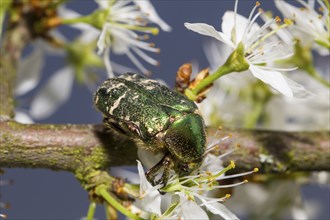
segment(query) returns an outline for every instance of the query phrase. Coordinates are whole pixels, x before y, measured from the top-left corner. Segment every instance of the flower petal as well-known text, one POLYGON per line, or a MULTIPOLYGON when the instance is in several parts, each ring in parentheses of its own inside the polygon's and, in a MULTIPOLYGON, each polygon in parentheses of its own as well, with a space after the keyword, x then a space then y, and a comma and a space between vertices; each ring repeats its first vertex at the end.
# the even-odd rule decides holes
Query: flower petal
POLYGON ((34 122, 29 115, 22 111, 17 110, 15 113, 15 119, 14 117, 15 121, 16 121, 20 123, 27 124, 33 124, 34 122))
POLYGON ((133 2, 138 5, 140 8, 140 10, 148 15, 149 20, 159 25, 162 30, 165 31, 171 31, 171 27, 165 22, 160 18, 152 4, 150 3, 151 2, 146 0, 144 1, 137 0, 133 2))
POLYGON ((30 112, 31 116, 36 119, 42 119, 48 117, 56 111, 59 107, 61 105, 68 100, 71 92, 74 76, 73 71, 70 67, 65 67, 54 73, 52 77, 48 81, 47 83, 41 90, 37 95, 32 102, 30 112))
MULTIPOLYGON (((245 39, 250 38, 246 35, 250 33, 245 33, 246 29, 249 24, 249 20, 245 17, 232 11, 228 11, 223 15, 222 20, 221 29, 224 35, 225 35, 231 38, 234 42, 237 46, 237 44, 245 39), (233 30, 234 26, 236 28, 236 32, 234 36, 233 34, 233 30), (236 18, 236 23, 234 23, 234 22, 236 18), (235 38, 235 39, 232 38, 236 37, 235 38)), ((255 33, 259 28, 259 25, 258 25, 254 22, 251 27, 249 32, 255 33)))
POLYGON ((209 219, 205 211, 198 205, 193 200, 189 200, 187 199, 185 194, 183 193, 178 193, 180 197, 181 213, 183 219, 191 220, 189 219, 195 219, 202 220, 200 219, 206 220, 204 219, 209 219))
POLYGON ((250 64, 250 65, 249 69, 254 76, 262 81, 267 84, 268 84, 278 91, 284 95, 288 97, 293 97, 293 93, 287 82, 284 77, 280 72, 274 71, 264 70, 254 65, 250 64))
POLYGON ((101 9, 107 9, 110 5, 110 1, 99 0, 95 0, 97 4, 98 4, 101 9))
POLYGON ((26 93, 35 88, 39 81, 40 77, 41 70, 43 66, 44 62, 43 61, 43 53, 42 49, 37 46, 26 58, 21 61, 19 67, 17 75, 17 79, 16 83, 17 83, 15 90, 15 95, 22 95, 26 93))
POLYGON ((287 82, 293 93, 293 95, 295 98, 299 98, 303 99, 312 98, 316 96, 315 94, 309 91, 302 85, 296 82, 285 76, 283 76, 287 82))
POLYGON ((236 219, 240 219, 237 216, 228 209, 227 208, 227 207, 222 204, 218 202, 214 202, 208 203, 204 201, 206 200, 202 200, 203 202, 203 203, 208 210, 214 214, 219 215, 224 219, 232 220, 236 219))
POLYGON ((185 27, 188 29, 203 35, 212 37, 224 43, 233 48, 236 46, 231 42, 230 38, 222 33, 215 30, 213 26, 203 23, 186 23, 188 22, 184 23, 185 27))
POLYGON ((138 166, 138 171, 140 178, 140 195, 144 195, 143 196, 141 200, 141 206, 147 211, 152 213, 156 213, 159 216, 161 216, 161 198, 160 194, 157 189, 158 187, 153 187, 148 181, 145 175, 145 173, 142 166, 140 161, 137 160, 138 166))

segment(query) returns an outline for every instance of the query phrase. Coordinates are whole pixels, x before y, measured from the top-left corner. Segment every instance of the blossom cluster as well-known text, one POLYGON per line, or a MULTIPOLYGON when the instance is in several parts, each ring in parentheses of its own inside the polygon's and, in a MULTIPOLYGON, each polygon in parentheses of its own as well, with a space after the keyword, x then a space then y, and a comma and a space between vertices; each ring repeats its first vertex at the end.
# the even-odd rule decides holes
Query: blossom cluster
MULTIPOLYGON (((223 125, 248 128, 299 130, 329 129, 330 114, 329 72, 330 38, 329 0, 296 0, 297 6, 286 1, 273 1, 283 18, 271 14, 261 9, 261 3, 257 2, 251 6, 251 11, 247 17, 238 13, 238 0, 236 0, 232 10, 226 11, 222 17, 220 27, 214 27, 205 23, 187 23, 182 24, 189 30, 209 38, 205 45, 206 56, 209 61, 211 74, 203 79, 194 89, 187 88, 184 93, 193 100, 206 88, 213 84, 199 108, 207 125, 223 125), (329 59, 316 66, 315 58, 329 59)), ((171 31, 171 27, 159 16, 151 3, 147 0, 95 0, 96 7, 89 15, 83 15, 61 4, 58 10, 61 25, 66 25, 79 31, 80 35, 73 40, 56 30, 48 34, 58 42, 58 48, 54 48, 44 39, 36 40, 30 53, 21 61, 17 75, 15 94, 18 98, 18 106, 16 110, 16 121, 32 124, 34 120, 42 120, 52 115, 65 103, 69 100, 75 81, 79 82, 87 86, 93 92, 96 83, 102 78, 115 77, 116 73, 132 72, 135 67, 140 73, 149 75, 146 63, 156 66, 160 63, 150 54, 161 52, 148 38, 152 35, 156 35, 161 31, 171 31), (23 106, 25 95, 36 89, 42 82, 41 71, 45 68, 46 54, 58 57, 65 57, 66 63, 51 75, 31 100, 27 109, 23 110, 23 106), (121 65, 113 61, 113 56, 125 55, 132 64, 133 68, 121 65), (100 70, 105 70, 105 74, 94 74, 100 70)), ((247 182, 243 181, 234 184, 220 185, 220 180, 244 176, 257 171, 256 169, 246 173, 227 175, 227 171, 235 167, 234 161, 224 168, 221 162, 221 158, 231 153, 215 156, 209 153, 214 145, 207 148, 203 165, 188 176, 180 177, 174 172, 165 186, 160 185, 152 186, 147 180, 142 164, 138 161, 140 195, 132 205, 131 211, 144 218, 159 219, 208 219, 210 215, 216 215, 226 219, 237 219, 238 217, 222 204, 230 197, 229 193, 220 198, 212 197, 212 191, 222 188, 237 186, 247 182)), ((295 201, 291 211, 296 216, 308 216, 302 209, 302 203, 295 201)), ((273 158, 263 157, 259 160, 269 161, 273 158)), ((3 14, 1 9, 0 16, 2 22, 3 14)))

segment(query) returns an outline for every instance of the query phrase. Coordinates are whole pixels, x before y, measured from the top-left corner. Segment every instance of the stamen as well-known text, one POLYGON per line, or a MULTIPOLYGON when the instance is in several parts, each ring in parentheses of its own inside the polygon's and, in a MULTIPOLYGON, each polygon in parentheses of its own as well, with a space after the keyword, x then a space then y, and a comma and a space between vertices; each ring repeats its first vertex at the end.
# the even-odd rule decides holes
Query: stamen
MULTIPOLYGON (((249 49, 249 51, 251 51, 261 43, 265 41, 268 38, 273 35, 279 30, 288 26, 290 25, 285 23, 281 25, 279 25, 279 26, 268 33, 261 38, 252 45, 251 46, 249 49)), ((272 19, 274 20, 271 20, 265 24, 263 26, 261 29, 265 29, 269 27, 275 20, 276 22, 276 19, 272 19)))
POLYGON ((260 13, 260 9, 258 13, 255 14, 257 15, 254 15, 253 19, 252 16, 254 13, 257 7, 257 5, 255 5, 255 6, 252 10, 249 16, 248 21, 248 22, 244 31, 244 32, 243 36, 247 34, 251 28, 253 24, 254 24, 256 19, 260 16, 261 12, 260 13))
POLYGON ((144 34, 144 35, 139 36, 135 39, 140 40, 148 40, 150 38, 148 34, 144 34))
POLYGON ((235 14, 234 19, 234 27, 236 27, 236 19, 238 4, 238 0, 235 0, 234 11, 234 16, 235 14))
POLYGON ((160 63, 156 60, 152 58, 145 53, 141 50, 135 47, 133 47, 132 50, 143 59, 147 62, 152 65, 156 65, 155 66, 159 64, 160 63))
POLYGON ((108 75, 110 78, 114 77, 114 74, 111 66, 110 59, 110 47, 106 47, 104 50, 103 57, 103 61, 105 65, 106 70, 107 70, 108 75))
POLYGON ((221 180, 226 179, 235 178, 243 176, 249 175, 253 173, 258 172, 259 170, 258 168, 254 168, 253 170, 237 174, 235 174, 223 176, 216 180, 221 180))
POLYGON ((231 184, 223 185, 214 186, 214 188, 220 189, 223 188, 227 188, 236 187, 242 185, 249 182, 247 181, 249 180, 243 180, 243 181, 236 183, 231 184))
POLYGON ((216 138, 218 134, 221 129, 218 128, 221 126, 219 126, 212 138, 209 142, 210 143, 207 147, 206 149, 208 149, 214 145, 216 145, 214 144, 219 140, 217 140, 216 139, 216 138), (215 141, 214 143, 215 139, 216 141, 216 142, 215 141))
POLYGON ((275 17, 275 22, 278 23, 282 22, 281 21, 280 17, 278 16, 275 17))
POLYGON ((286 18, 284 19, 284 23, 288 25, 292 25, 293 23, 294 22, 290 19, 286 18))
POLYGON ((216 179, 222 175, 226 172, 231 169, 234 169, 235 167, 235 162, 232 160, 231 160, 229 165, 216 174, 212 176, 212 178, 216 179))
POLYGON ((230 138, 231 138, 229 134, 228 136, 226 136, 224 137, 219 140, 217 140, 208 146, 206 149, 208 152, 214 149, 214 147, 221 143, 222 142, 230 138))
POLYGON ((157 35, 159 32, 159 28, 155 27, 149 27, 133 25, 126 24, 120 23, 113 23, 112 25, 122 28, 122 29, 131 30, 137 31, 150 33, 154 35, 157 35))
POLYGON ((206 198, 204 199, 203 197, 202 201, 203 203, 199 206, 205 206, 205 205, 214 203, 221 202, 221 203, 224 202, 232 196, 230 194, 226 194, 226 196, 219 198, 215 198, 209 199, 211 198, 206 198), (206 201, 207 200, 209 201, 206 201))
POLYGON ((129 50, 125 53, 127 53, 127 55, 129 58, 134 64, 141 72, 145 73, 149 72, 135 57, 129 50))

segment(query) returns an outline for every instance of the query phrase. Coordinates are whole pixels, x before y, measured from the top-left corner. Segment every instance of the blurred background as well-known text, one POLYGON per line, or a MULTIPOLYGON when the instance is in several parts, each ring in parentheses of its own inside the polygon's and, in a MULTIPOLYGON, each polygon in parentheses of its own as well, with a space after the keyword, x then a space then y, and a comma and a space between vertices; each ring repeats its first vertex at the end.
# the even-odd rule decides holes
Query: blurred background
MULTIPOLYGON (((2 182, 1 189, 1 203, 10 203, 10 208, 2 208, 0 212, 8 215, 8 219, 78 219, 86 215, 89 203, 87 194, 71 173, 50 171, 39 169, 5 169, 5 174, 0 176, 2 182), (13 180, 10 184, 4 183, 8 180, 13 180)), ((184 26, 184 22, 201 22, 210 24, 220 31, 221 18, 226 10, 234 10, 234 0, 224 0, 176 1, 167 0, 152 2, 160 17, 172 27, 172 32, 161 31, 157 36, 152 36, 149 41, 155 43, 162 51, 158 54, 151 55, 160 62, 159 68, 146 64, 146 68, 152 72, 152 78, 164 80, 170 87, 174 86, 176 72, 181 65, 187 62, 192 62, 194 67, 205 68, 210 66, 207 56, 207 45, 210 39, 187 30, 184 26)), ((261 186, 253 183, 236 188, 232 198, 225 204, 242 219, 281 219, 304 218, 306 212, 309 219, 329 219, 330 195, 328 174, 322 173, 312 175, 312 181, 304 182, 289 180, 275 180, 261 186)), ((329 99, 312 105, 302 102, 294 103, 277 97, 265 110, 270 112, 268 117, 274 119, 263 124, 262 120, 255 123, 253 127, 281 130, 312 130, 329 129, 329 99), (271 106, 278 105, 275 109, 271 106), (282 122, 277 124, 273 121, 282 122)), ((93 85, 88 87, 83 84, 74 83, 69 100, 65 103, 49 117, 44 119, 33 119, 37 123, 52 123, 61 124, 65 123, 80 124, 90 123, 95 124, 102 122, 101 114, 93 107, 92 96, 93 85)), ((28 112, 30 103, 54 72, 67 64, 63 56, 50 54, 45 57, 40 83, 31 92, 19 97, 19 111, 28 112)), ((217 103, 227 106, 218 112, 227 116, 216 122, 225 126, 248 127, 243 121, 246 115, 242 115, 251 110, 249 105, 234 105, 241 100, 227 102, 223 99, 217 103), (241 111, 234 112, 235 107, 241 111)), ((67 6, 83 14, 91 13, 97 6, 94 1, 70 1, 67 6)), ((255 4, 254 1, 245 0, 239 2, 238 12, 247 17, 255 4)), ((67 27, 61 27, 60 31, 67 39, 74 39, 80 32, 67 27)), ((297 73, 295 78, 303 84, 310 88, 318 88, 323 86, 310 79, 301 79, 297 73)), ((133 65, 126 56, 112 56, 113 61, 134 69, 133 65)), ((281 14, 276 9, 272 1, 263 1, 261 6, 265 11, 272 10, 273 14, 281 14)), ((98 219, 105 219, 104 207, 98 207, 94 216, 98 219)), ((329 58, 315 54, 315 61, 324 64, 329 64, 329 58)), ((97 76, 103 79, 107 78, 105 71, 100 70, 97 76)), ((25 54, 29 54, 33 49, 32 45, 26 49, 25 54)), ((329 94, 329 89, 325 89, 325 93, 329 94)))

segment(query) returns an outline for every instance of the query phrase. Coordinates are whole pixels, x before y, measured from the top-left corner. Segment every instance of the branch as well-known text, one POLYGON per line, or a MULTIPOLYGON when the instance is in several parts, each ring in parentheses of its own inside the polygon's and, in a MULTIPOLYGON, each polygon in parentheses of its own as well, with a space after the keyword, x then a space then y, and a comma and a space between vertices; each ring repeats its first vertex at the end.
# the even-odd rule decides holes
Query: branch
POLYGON ((1 52, 0 67, 0 121, 4 120, 8 120, 14 116, 14 108, 13 89, 15 84, 18 62, 21 56, 21 52, 31 39, 31 35, 24 20, 22 18, 20 21, 14 24, 8 24, 9 27, 5 34, 2 45, 0 51, 1 52))
MULTIPOLYGON (((74 172, 77 175, 87 175, 90 170, 106 170, 109 166, 130 165, 136 165, 137 153, 136 143, 124 136, 120 136, 110 130, 104 129, 102 125, 42 125, 38 124, 30 125, 24 125, 10 121, 6 122, 0 122, 0 129, 1 133, 0 138, 0 167, 46 168, 56 170, 62 170, 74 172)), ((222 134, 231 134, 232 138, 219 144, 220 153, 225 152, 234 147, 239 143, 241 147, 228 156, 224 158, 225 163, 229 163, 230 160, 234 160, 236 164, 237 170, 250 170, 255 167, 259 168, 262 173, 277 172, 300 171, 309 171, 330 170, 330 147, 329 132, 285 132, 246 130, 223 130, 222 134)), ((210 129, 208 131, 210 138, 214 130, 210 129)))

